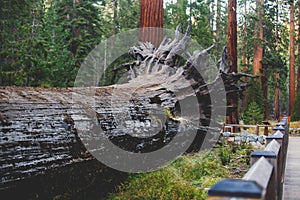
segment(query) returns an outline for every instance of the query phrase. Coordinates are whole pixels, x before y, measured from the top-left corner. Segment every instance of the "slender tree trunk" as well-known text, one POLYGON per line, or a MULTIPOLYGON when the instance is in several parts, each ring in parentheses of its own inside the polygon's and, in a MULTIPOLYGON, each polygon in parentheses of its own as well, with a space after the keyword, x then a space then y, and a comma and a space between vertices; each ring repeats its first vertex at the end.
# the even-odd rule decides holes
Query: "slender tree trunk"
POLYGON ((113 30, 113 34, 117 34, 118 30, 118 24, 117 20, 118 12, 118 0, 114 0, 113 13, 113 21, 114 25, 113 30))
POLYGON ((254 36, 256 40, 255 42, 254 51, 253 66, 254 64, 254 75, 259 75, 262 68, 262 63, 261 63, 263 55, 263 48, 262 43, 264 35, 263 28, 263 23, 262 19, 264 15, 264 0, 258 0, 256 1, 257 17, 260 20, 255 21, 255 36, 254 36))
POLYGON ((294 1, 292 0, 290 2, 290 74, 289 94, 289 115, 291 115, 293 111, 293 109, 295 98, 295 33, 294 14, 294 1))
MULTIPOLYGON (((279 108, 279 89, 278 84, 279 74, 277 71, 275 74, 275 81, 276 87, 275 85, 274 100, 274 120, 279 120, 280 115, 279 108)), ((278 32, 279 14, 279 4, 278 0, 276 0, 276 24, 275 28, 276 40, 276 51, 280 50, 279 49, 279 39, 278 32)))
MULTIPOLYGON (((216 26, 215 37, 214 40, 215 38, 215 43, 218 44, 220 44, 220 40, 221 26, 221 0, 217 0, 216 7, 217 5, 217 11, 216 22, 216 26)), ((223 48, 218 45, 217 48, 217 52, 221 51, 221 48, 223 48)))
MULTIPOLYGON (((238 71, 237 64, 237 20, 236 11, 237 7, 236 4, 236 0, 229 0, 228 5, 228 32, 227 45, 228 49, 229 57, 232 63, 231 68, 231 72, 236 72, 238 71)), ((238 116, 238 109, 233 110, 235 111, 231 111, 227 113, 228 117, 227 115, 226 123, 234 124, 238 124, 239 123, 238 116)), ((236 96, 230 96, 228 99, 230 104, 237 108, 238 106, 238 97, 236 96)))
POLYGON ((264 70, 263 75, 261 77, 261 83, 264 99, 265 99, 264 104, 264 120, 267 121, 269 117, 268 106, 269 108, 268 99, 268 75, 266 71, 267 70, 264 70))
POLYGON ((300 92, 300 0, 298 0, 296 6, 298 18, 297 20, 298 24, 298 53, 297 68, 297 91, 296 91, 297 93, 300 92))
MULTIPOLYGON (((245 38, 244 38, 242 43, 243 43, 242 59, 243 71, 245 73, 246 73, 248 68, 247 65, 247 43, 246 39, 247 35, 247 16, 246 18, 247 10, 247 3, 245 0, 244 5, 244 20, 245 20, 243 29, 244 27, 243 33, 245 38)), ((242 110, 245 110, 247 106, 246 96, 247 90, 245 90, 243 95, 242 104, 242 110)), ((247 76, 246 78, 245 76, 243 81, 246 83, 247 81, 247 76)))
POLYGON ((263 73, 262 71, 263 67, 262 63, 263 55, 263 45, 264 33, 263 28, 264 8, 264 0, 257 0, 256 3, 256 8, 257 16, 258 20, 255 23, 255 28, 254 26, 255 31, 255 35, 254 36, 256 41, 255 42, 254 48, 253 69, 254 75, 259 75, 261 80, 261 85, 263 93, 265 99, 264 106, 264 120, 268 120, 268 85, 267 87, 268 79, 268 74, 266 74, 266 70, 265 69, 263 73))
POLYGON ((279 120, 280 115, 279 110, 279 89, 278 85, 279 73, 276 73, 275 76, 275 82, 276 80, 275 84, 276 84, 275 89, 275 93, 274 108, 274 120, 279 120))
POLYGON ((140 29, 141 27, 140 34, 140 41, 147 42, 151 42, 156 47, 158 47, 161 42, 163 38, 163 30, 161 29, 147 29, 150 27, 163 28, 163 20, 164 16, 163 7, 163 0, 141 0, 140 3, 140 29))
MULTIPOLYGON (((73 0, 73 4, 72 15, 71 14, 72 18, 71 20, 76 21, 78 17, 77 4, 81 3, 80 2, 80 0, 73 0)), ((76 56, 78 48, 79 45, 77 40, 73 40, 70 45, 69 49, 72 53, 75 57, 76 56)), ((79 38, 81 34, 80 26, 72 25, 72 33, 75 38, 79 38)), ((77 63, 75 64, 78 66, 81 64, 77 63)), ((67 20, 69 20, 69 16, 67 16, 67 20)))
POLYGON ((212 0, 210 1, 211 7, 211 15, 214 17, 211 17, 211 32, 212 36, 214 33, 214 29, 215 25, 214 26, 215 22, 215 17, 214 19, 215 15, 215 5, 214 0, 212 0))

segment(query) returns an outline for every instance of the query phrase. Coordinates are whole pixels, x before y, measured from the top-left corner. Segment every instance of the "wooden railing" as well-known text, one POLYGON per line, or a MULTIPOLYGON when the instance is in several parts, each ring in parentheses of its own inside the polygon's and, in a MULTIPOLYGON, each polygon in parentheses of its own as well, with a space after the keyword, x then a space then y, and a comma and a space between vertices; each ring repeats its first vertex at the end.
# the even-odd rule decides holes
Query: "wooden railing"
POLYGON ((267 124, 259 125, 260 124, 255 125, 251 125, 235 124, 223 124, 222 130, 223 132, 227 131, 234 132, 232 131, 236 128, 251 128, 255 129, 255 134, 258 135, 259 135, 259 130, 260 128, 264 128, 264 135, 268 136, 268 132, 269 128, 273 128, 276 126, 274 125, 267 124))
POLYGON ((284 179, 285 166, 289 135, 289 127, 288 118, 284 118, 272 129, 274 130, 273 134, 267 137, 267 145, 264 150, 255 150, 251 155, 251 167, 242 179, 224 179, 212 186, 208 192, 209 200, 222 200, 235 198, 242 199, 248 199, 282 200, 282 191, 284 179))

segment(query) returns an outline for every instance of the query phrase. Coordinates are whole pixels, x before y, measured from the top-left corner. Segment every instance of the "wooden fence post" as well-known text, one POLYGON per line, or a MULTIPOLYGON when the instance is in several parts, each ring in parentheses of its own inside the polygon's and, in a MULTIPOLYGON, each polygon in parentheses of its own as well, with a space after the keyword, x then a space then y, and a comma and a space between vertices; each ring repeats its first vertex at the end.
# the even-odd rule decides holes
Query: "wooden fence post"
POLYGON ((280 131, 276 131, 274 134, 267 137, 266 136, 267 144, 268 144, 274 140, 275 140, 279 143, 281 147, 279 155, 279 163, 281 163, 280 166, 280 171, 281 169, 280 174, 282 179, 283 177, 284 171, 283 173, 284 161, 283 163, 284 159, 285 151, 284 138, 284 134, 280 131))
POLYGON ((215 184, 211 188, 208 192, 209 200, 228 200, 234 197, 240 199, 255 200, 262 199, 266 199, 267 188, 273 183, 270 182, 272 177, 274 167, 263 157, 255 163, 245 175, 242 179, 225 179, 215 184), (257 176, 258 174, 262 174, 262 176, 257 176))
POLYGON ((277 199, 278 193, 279 195, 278 188, 280 188, 276 185, 281 182, 281 178, 279 176, 280 174, 278 173, 279 171, 280 166, 279 165, 280 145, 277 141, 273 140, 269 143, 265 149, 266 150, 258 150, 254 151, 251 155, 251 160, 252 166, 258 160, 262 157, 264 157, 271 163, 274 168, 274 172, 272 176, 272 182, 273 184, 268 188, 267 195, 268 198, 266 199, 273 199, 273 200, 277 199))

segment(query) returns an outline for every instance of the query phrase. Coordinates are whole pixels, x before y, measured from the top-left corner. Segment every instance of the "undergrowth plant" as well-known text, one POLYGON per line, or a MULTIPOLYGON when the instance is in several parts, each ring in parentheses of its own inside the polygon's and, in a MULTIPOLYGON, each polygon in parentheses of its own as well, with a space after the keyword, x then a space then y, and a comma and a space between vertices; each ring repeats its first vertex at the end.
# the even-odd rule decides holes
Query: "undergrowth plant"
POLYGON ((117 187, 117 193, 109 195, 108 199, 115 200, 126 199, 137 200, 164 199, 168 200, 179 199, 195 199, 199 200, 203 199, 207 199, 207 189, 220 180, 224 178, 241 178, 249 167, 250 155, 252 148, 249 146, 227 146, 223 145, 218 147, 213 150, 196 154, 190 154, 181 156, 167 166, 157 171, 132 176, 125 182, 117 187))

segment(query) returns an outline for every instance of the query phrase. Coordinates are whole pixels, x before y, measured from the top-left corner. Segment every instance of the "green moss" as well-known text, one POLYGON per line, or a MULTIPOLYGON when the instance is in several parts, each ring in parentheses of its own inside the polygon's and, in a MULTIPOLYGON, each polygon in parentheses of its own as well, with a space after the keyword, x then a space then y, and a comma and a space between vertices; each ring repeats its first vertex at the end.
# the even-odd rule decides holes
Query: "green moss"
MULTIPOLYGON (((241 161, 245 162, 250 155, 250 148, 246 147, 234 147, 222 146, 214 150, 197 154, 187 155, 181 156, 167 166, 157 171, 138 175, 130 177, 126 182, 119 186, 118 186, 116 194, 110 194, 108 199, 114 200, 127 199, 133 200, 138 199, 143 199, 147 200, 154 199, 198 199, 196 200, 207 199, 207 189, 223 178, 234 177, 242 177, 244 173, 240 172, 237 173, 231 170, 236 167, 241 161), (226 161, 227 166, 224 166, 221 159, 225 151, 227 154, 231 154, 230 158, 226 161)), ((241 164, 247 166, 246 162, 241 164)))

